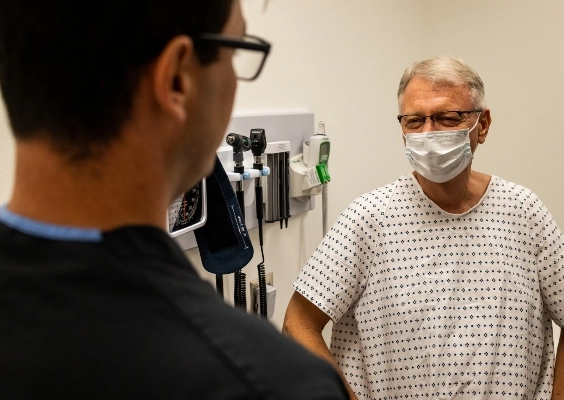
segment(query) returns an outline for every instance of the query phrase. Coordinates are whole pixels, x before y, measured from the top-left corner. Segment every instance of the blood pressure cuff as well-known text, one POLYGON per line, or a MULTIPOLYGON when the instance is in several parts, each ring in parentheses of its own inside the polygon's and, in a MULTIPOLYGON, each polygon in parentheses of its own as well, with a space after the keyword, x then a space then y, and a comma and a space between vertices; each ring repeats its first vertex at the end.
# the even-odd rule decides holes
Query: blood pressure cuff
POLYGON ((207 202, 207 219, 205 225, 194 232, 203 266, 207 271, 219 275, 232 273, 240 270, 248 264, 253 256, 254 252, 245 223, 244 215, 241 210, 231 183, 219 159, 217 156, 213 174, 206 178, 207 202))

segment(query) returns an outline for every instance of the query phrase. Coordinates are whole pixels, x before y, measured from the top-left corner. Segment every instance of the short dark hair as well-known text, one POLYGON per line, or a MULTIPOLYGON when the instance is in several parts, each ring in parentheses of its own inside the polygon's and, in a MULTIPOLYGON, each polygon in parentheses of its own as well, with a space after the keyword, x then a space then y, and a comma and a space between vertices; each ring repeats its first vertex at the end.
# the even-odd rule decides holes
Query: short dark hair
MULTIPOLYGON (((143 71, 158 55, 172 38, 178 35, 221 31, 230 14, 232 0, 0 0, 0 84, 15 138, 23 140, 45 134, 58 150, 79 158, 89 156, 94 145, 107 144, 116 136, 131 111, 132 100, 143 71)), ((202 65, 210 63, 217 59, 217 47, 195 47, 202 65)))

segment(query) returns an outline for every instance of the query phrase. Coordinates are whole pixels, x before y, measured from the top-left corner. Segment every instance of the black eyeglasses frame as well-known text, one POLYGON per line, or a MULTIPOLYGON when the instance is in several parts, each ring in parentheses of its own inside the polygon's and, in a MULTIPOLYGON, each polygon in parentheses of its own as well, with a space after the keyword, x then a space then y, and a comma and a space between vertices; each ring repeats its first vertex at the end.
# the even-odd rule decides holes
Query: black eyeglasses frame
POLYGON ((401 119, 404 117, 411 116, 415 116, 419 117, 424 118, 423 125, 428 117, 431 121, 436 122, 434 117, 438 114, 442 114, 452 112, 459 114, 459 117, 462 117, 462 114, 467 114, 477 112, 481 112, 484 110, 481 108, 474 108, 476 109, 466 111, 456 110, 448 110, 440 112, 435 113, 431 115, 426 116, 415 114, 413 114, 397 115, 398 122, 401 124, 401 119))
POLYGON ((245 49, 255 51, 259 51, 263 53, 263 58, 256 73, 251 78, 238 77, 238 79, 246 81, 251 81, 257 78, 262 70, 271 48, 271 44, 265 40, 259 37, 251 35, 244 35, 243 38, 250 38, 258 42, 258 43, 247 42, 241 38, 226 35, 219 33, 200 33, 198 34, 191 35, 192 40, 196 43, 208 43, 236 49, 245 49))

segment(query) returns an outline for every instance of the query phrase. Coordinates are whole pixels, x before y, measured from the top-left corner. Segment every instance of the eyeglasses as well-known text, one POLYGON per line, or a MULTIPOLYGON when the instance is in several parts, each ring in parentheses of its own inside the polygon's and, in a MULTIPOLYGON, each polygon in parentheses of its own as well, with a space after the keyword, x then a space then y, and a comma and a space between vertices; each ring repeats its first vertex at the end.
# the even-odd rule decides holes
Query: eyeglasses
POLYGON ((413 130, 421 128, 425 123, 428 118, 435 123, 444 128, 455 128, 467 121, 467 114, 483 111, 480 107, 469 111, 449 111, 439 112, 429 116, 413 115, 398 115, 397 118, 401 125, 406 129, 413 130))
POLYGON ((208 43, 236 49, 235 55, 233 59, 233 65, 237 79, 248 81, 252 81, 258 77, 263 67, 271 47, 270 43, 256 36, 246 35, 241 38, 215 33, 200 33, 191 37, 195 42, 208 43))

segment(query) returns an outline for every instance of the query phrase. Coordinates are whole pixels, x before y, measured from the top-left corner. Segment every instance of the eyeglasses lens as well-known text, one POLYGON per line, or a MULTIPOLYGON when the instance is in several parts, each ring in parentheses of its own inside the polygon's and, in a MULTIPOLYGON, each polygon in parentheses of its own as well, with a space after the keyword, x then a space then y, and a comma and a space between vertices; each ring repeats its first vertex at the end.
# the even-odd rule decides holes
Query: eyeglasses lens
POLYGON ((236 74, 239 79, 250 80, 255 78, 261 66, 265 55, 263 52, 245 49, 237 49, 234 56, 233 60, 233 64, 236 74))
MULTIPOLYGON (((465 114, 460 114, 456 112, 442 112, 440 113, 433 114, 430 118, 438 125, 445 128, 450 128, 457 127, 466 121, 465 114)), ((412 115, 410 116, 404 116, 401 121, 402 125, 409 129, 417 129, 424 125, 427 117, 412 115)))

